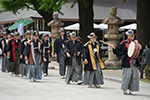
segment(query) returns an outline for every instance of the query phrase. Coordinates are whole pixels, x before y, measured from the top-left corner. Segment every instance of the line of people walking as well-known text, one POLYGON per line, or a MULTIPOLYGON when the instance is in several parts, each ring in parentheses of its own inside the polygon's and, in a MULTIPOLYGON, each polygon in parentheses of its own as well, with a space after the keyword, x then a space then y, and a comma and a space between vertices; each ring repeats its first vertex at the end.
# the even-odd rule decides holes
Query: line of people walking
POLYGON ((11 76, 14 74, 21 77, 25 76, 30 79, 34 82, 38 80, 36 79, 42 79, 42 69, 45 77, 46 76, 48 75, 48 65, 50 62, 51 44, 48 40, 48 34, 43 34, 42 39, 39 39, 39 35, 38 31, 34 31, 34 32, 27 31, 25 34, 24 39, 22 40, 20 40, 20 36, 18 32, 7 34, 9 33, 4 32, 3 34, 3 38, 2 38, 0 43, 0 47, 2 50, 2 71, 5 72, 9 72, 11 76), (31 38, 31 35, 33 35, 33 38, 31 38))
MULTIPOLYGON (((81 38, 80 38, 75 31, 71 32, 67 32, 67 36, 65 36, 65 30, 62 28, 59 30, 60 36, 58 36, 54 42, 54 57, 57 58, 57 62, 59 63, 59 75, 61 79, 65 79, 66 84, 71 84, 71 82, 76 82, 78 86, 79 85, 83 83, 83 84, 88 85, 89 88, 101 88, 101 85, 105 84, 104 83, 103 78, 103 74, 102 69, 106 68, 105 67, 101 59, 100 55, 102 51, 100 46, 98 42, 96 40, 96 36, 94 32, 92 32, 86 37, 90 40, 82 46, 81 38), (84 76, 83 73, 83 68, 84 70, 84 76)), ((38 80, 42 79, 42 69, 43 71, 44 76, 48 76, 48 66, 51 61, 50 59, 50 55, 52 50, 51 46, 51 42, 48 39, 49 35, 48 34, 44 34, 42 35, 42 39, 39 39, 39 35, 38 31, 34 31, 34 32, 27 31, 23 40, 20 40, 20 37, 18 32, 8 34, 5 32, 3 33, 3 37, 0 42, 0 47, 2 50, 2 71, 5 72, 10 72, 11 77, 14 74, 21 77, 25 76, 33 82, 35 82, 38 80)), ((121 89, 122 89, 124 94, 127 94, 127 90, 129 89, 129 94, 135 95, 133 94, 136 94, 132 91, 139 91, 139 81, 138 68, 139 64, 138 59, 135 59, 128 57, 127 53, 129 45, 132 41, 139 42, 136 40, 134 40, 134 33, 131 29, 126 32, 127 38, 127 40, 123 40, 116 48, 113 44, 109 44, 109 46, 113 48, 113 51, 120 60, 122 60, 123 76, 122 81, 122 85, 121 89)), ((150 45, 148 44, 147 43, 147 48, 144 53, 144 55, 148 55, 146 53, 147 51, 149 55, 150 45)), ((144 61, 149 61, 149 58, 144 58, 144 61)), ((143 65, 142 70, 142 72, 145 66, 146 65, 143 65)), ((142 47, 139 43, 140 49, 142 49, 142 47)))

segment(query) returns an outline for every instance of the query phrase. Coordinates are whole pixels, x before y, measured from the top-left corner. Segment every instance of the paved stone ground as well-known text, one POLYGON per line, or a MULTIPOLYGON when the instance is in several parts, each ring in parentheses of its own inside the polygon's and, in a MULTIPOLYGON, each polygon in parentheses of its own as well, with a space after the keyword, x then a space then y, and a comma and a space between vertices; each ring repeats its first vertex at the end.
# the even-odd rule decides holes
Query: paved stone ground
POLYGON ((0 71, 0 100, 101 100, 99 99, 104 100, 148 100, 150 97, 150 84, 142 82, 140 82, 140 91, 138 92, 134 92, 137 94, 135 95, 125 95, 123 94, 121 88, 120 90, 121 84, 122 83, 118 82, 109 80, 104 80, 105 84, 101 86, 103 87, 101 88, 88 88, 88 86, 86 85, 76 85, 76 83, 72 83, 68 85, 66 83, 65 85, 64 79, 60 79, 58 75, 58 70, 54 69, 49 69, 49 76, 45 77, 37 82, 30 82, 30 80, 24 77, 22 78, 14 76, 16 75, 11 76, 7 73, 4 73, 0 71))

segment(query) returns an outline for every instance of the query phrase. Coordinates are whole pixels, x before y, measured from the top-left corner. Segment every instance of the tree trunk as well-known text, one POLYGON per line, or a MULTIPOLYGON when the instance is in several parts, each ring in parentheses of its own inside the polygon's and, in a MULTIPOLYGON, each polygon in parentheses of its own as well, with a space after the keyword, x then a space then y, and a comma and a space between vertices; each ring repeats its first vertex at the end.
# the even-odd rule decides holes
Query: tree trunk
POLYGON ((45 22, 45 26, 44 24, 45 28, 45 31, 51 31, 51 27, 47 25, 51 20, 53 20, 52 14, 54 14, 52 13, 50 14, 46 14, 42 15, 45 22))
POLYGON ((47 25, 51 20, 53 20, 52 14, 54 13, 50 13, 43 11, 41 11, 37 10, 37 11, 43 18, 45 22, 44 25, 45 23, 44 27, 45 25, 45 30, 43 31, 50 31, 51 29, 52 28, 47 25))
POLYGON ((150 3, 149 0, 137 0, 137 40, 139 40, 141 44, 145 47, 146 42, 147 43, 150 43, 150 28, 149 30, 150 24, 150 11, 149 13, 150 5, 149 7, 150 3))
POLYGON ((79 16, 80 30, 80 35, 82 39, 82 43, 84 44, 85 43, 90 39, 87 38, 87 34, 88 36, 93 30, 94 32, 93 25, 93 19, 94 15, 93 8, 93 0, 86 0, 86 3, 87 7, 85 7, 83 0, 78 0, 79 12, 79 16))

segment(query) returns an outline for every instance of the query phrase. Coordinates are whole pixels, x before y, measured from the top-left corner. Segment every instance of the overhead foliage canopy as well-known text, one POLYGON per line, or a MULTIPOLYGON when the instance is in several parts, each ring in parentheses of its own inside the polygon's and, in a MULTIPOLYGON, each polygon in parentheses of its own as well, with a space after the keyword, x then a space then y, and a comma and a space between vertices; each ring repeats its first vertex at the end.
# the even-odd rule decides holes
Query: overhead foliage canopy
POLYGON ((5 11, 11 11, 15 14, 18 13, 19 8, 20 9, 24 10, 22 9, 31 9, 36 10, 43 11, 51 13, 54 12, 58 12, 62 14, 64 13, 60 12, 62 5, 65 5, 63 4, 68 3, 68 0, 20 0, 10 1, 2 0, 4 1, 0 1, 0 2, 2 6, 3 9, 4 7, 5 11))

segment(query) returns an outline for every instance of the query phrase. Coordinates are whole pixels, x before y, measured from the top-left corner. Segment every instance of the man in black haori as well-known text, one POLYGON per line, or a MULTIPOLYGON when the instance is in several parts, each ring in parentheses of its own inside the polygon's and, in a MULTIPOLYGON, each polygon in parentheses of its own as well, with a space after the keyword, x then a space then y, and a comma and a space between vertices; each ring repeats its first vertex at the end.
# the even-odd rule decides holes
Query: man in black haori
POLYGON ((14 38, 9 41, 8 44, 7 51, 10 52, 9 59, 9 61, 10 65, 9 63, 10 69, 10 75, 13 75, 14 72, 16 75, 17 76, 19 76, 19 72, 20 60, 19 52, 21 44, 21 42, 19 38, 19 33, 17 32, 14 33, 14 38))
POLYGON ((87 37, 91 40, 87 42, 84 46, 84 50, 83 57, 85 65, 84 68, 84 84, 86 85, 90 85, 87 87, 92 88, 98 88, 102 87, 100 85, 104 84, 103 79, 103 75, 102 70, 104 67, 104 65, 101 59, 100 58, 101 49, 99 44, 100 43, 96 42, 96 37, 94 32, 91 33, 91 34, 87 36, 87 37))
POLYGON ((65 36, 65 32, 63 28, 62 28, 58 31, 60 32, 60 36, 57 37, 54 43, 54 54, 56 59, 57 57, 57 61, 59 64, 59 74, 62 80, 63 79, 65 78, 66 66, 65 59, 66 61, 66 55, 64 53, 64 43, 67 39, 68 40, 65 36))
POLYGON ((20 60, 21 58, 20 62, 21 60, 19 68, 20 75, 21 79, 24 75, 27 76, 28 69, 29 67, 27 62, 26 64, 24 52, 27 45, 27 43, 31 38, 31 32, 29 31, 27 31, 25 35, 26 35, 26 39, 25 37, 21 42, 20 53, 20 60))
POLYGON ((48 66, 51 61, 50 62, 50 57, 51 45, 49 41, 48 40, 48 34, 43 34, 42 38, 43 38, 42 42, 43 42, 41 46, 42 58, 43 63, 42 66, 43 72, 45 77, 46 76, 48 75, 48 66))
MULTIPOLYGON (((122 89, 124 94, 127 94, 127 89, 129 89, 129 94, 134 95, 136 94, 132 91, 139 91, 139 74, 138 69, 139 63, 137 58, 133 58, 129 57, 127 53, 128 53, 128 49, 131 42, 134 41, 138 43, 138 41, 136 40, 134 40, 134 36, 135 36, 133 31, 132 30, 128 30, 126 33, 127 37, 128 36, 127 40, 121 41, 123 42, 119 43, 121 44, 116 47, 112 44, 110 44, 110 47, 114 48, 113 49, 114 54, 117 54, 115 55, 119 58, 118 59, 122 60, 122 66, 123 70, 122 77, 122 84, 121 89, 122 89)), ((142 46, 139 44, 140 49, 142 49, 142 46)))
POLYGON ((8 39, 6 38, 8 38, 8 34, 5 32, 2 33, 3 37, 0 41, 0 47, 2 51, 2 72, 8 72, 8 66, 9 62, 7 56, 7 51, 6 51, 8 43, 8 39))
POLYGON ((67 41, 66 41, 65 45, 65 49, 67 49, 66 52, 67 58, 66 62, 67 68, 67 74, 65 80, 66 83, 69 84, 71 80, 73 82, 77 82, 78 86, 79 85, 83 83, 82 78, 82 73, 81 60, 81 56, 83 52, 83 47, 81 42, 76 40, 76 34, 77 33, 74 32, 70 33, 71 37, 71 39, 67 41))

